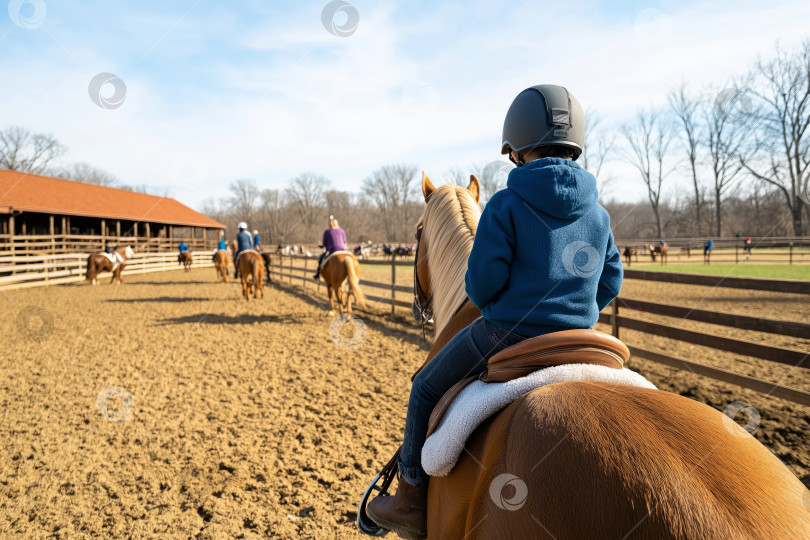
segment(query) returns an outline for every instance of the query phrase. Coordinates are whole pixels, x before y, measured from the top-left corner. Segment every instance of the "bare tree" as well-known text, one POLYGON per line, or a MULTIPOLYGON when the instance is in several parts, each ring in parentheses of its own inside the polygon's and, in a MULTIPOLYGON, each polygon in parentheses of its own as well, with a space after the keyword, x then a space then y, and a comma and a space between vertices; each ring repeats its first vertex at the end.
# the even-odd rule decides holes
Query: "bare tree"
POLYGON ((701 211, 704 204, 701 186, 698 176, 698 156, 700 141, 704 136, 702 127, 699 121, 701 114, 701 98, 690 94, 685 83, 678 88, 669 93, 669 99, 670 107, 678 121, 680 128, 680 139, 687 156, 691 174, 694 193, 694 205, 698 236, 702 235, 702 222, 701 211))
POLYGON ((259 190, 255 180, 249 179, 238 179, 230 184, 229 189, 231 193, 229 209, 233 217, 237 222, 242 221, 246 221, 249 225, 253 218, 259 204, 259 190))
POLYGON ((704 112, 705 122, 705 144, 708 154, 708 164, 713 182, 716 235, 722 237, 722 206, 725 198, 741 178, 742 165, 754 151, 751 143, 754 139, 750 126, 750 113, 745 103, 745 92, 735 89, 729 89, 719 93, 714 105, 704 112))
POLYGON ((807 199, 810 194, 810 135, 807 130, 810 125, 810 39, 795 50, 786 50, 777 45, 776 57, 768 62, 758 61, 752 72, 756 82, 753 93, 763 101, 764 109, 759 118, 758 141, 762 152, 742 160, 744 167, 756 178, 775 186, 783 195, 791 214, 794 234, 801 237, 804 231, 802 211, 804 206, 810 203, 807 199))
POLYGON ((28 129, 17 127, 9 127, 0 131, 0 168, 36 174, 41 174, 47 170, 51 161, 65 153, 67 149, 62 145, 51 135, 31 133, 28 129))
POLYGON ((418 170, 416 166, 398 164, 396 165, 387 165, 373 172, 371 176, 363 181, 362 192, 376 205, 385 230, 387 241, 400 240, 407 236, 406 232, 415 213, 412 205, 416 191, 416 177, 418 170))
POLYGON ((309 230, 314 225, 317 211, 325 205, 325 193, 331 183, 325 177, 311 173, 302 173, 293 179, 290 185, 285 191, 289 203, 295 207, 299 213, 302 220, 309 230))
POLYGON ((80 182, 110 187, 120 187, 121 183, 114 175, 104 170, 85 163, 74 163, 70 165, 49 171, 54 176, 80 182))
POLYGON ((594 109, 590 108, 585 113, 587 127, 582 155, 580 156, 582 167, 592 173, 599 180, 599 189, 600 195, 607 191, 612 181, 611 177, 603 178, 601 173, 604 165, 615 148, 616 138, 616 132, 603 124, 603 119, 594 109))
POLYGON ((626 124, 622 126, 621 133, 630 148, 623 152, 624 159, 638 170, 647 189, 648 198, 655 217, 658 238, 663 238, 663 229, 660 209, 661 201, 661 192, 664 180, 674 169, 668 162, 668 151, 674 137, 674 133, 671 124, 663 117, 661 111, 651 110, 638 110, 635 124, 626 124))

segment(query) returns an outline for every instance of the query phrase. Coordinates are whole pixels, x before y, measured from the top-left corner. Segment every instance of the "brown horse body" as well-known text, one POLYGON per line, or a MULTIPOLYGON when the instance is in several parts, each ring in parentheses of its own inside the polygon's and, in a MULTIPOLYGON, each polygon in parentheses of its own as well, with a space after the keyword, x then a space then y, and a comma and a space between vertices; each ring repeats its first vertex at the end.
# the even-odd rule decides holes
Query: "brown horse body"
POLYGON ((666 264, 668 253, 668 245, 658 245, 654 246, 649 244, 648 248, 653 262, 655 262, 657 254, 661 256, 660 263, 662 265, 666 264))
POLYGON ((215 271, 218 277, 218 281, 228 283, 228 267, 230 263, 230 256, 227 250, 219 249, 214 256, 214 261, 215 271))
POLYGON ((335 308, 334 298, 337 299, 339 313, 351 313, 352 295, 361 306, 366 300, 359 286, 359 262, 353 254, 348 252, 337 252, 330 256, 324 263, 320 274, 326 283, 330 306, 330 314, 334 314, 335 308), (341 287, 344 281, 349 282, 345 296, 345 303, 341 287))
POLYGON ((239 256, 235 264, 237 266, 242 286, 243 294, 246 300, 249 300, 252 288, 253 297, 258 299, 260 292, 263 299, 263 285, 262 283, 264 271, 264 263, 262 257, 258 253, 251 251, 243 251, 239 256))
MULTIPOLYGON (((553 539, 610 538, 729 538, 810 538, 810 496, 802 484, 769 450, 722 413, 696 401, 667 392, 606 383, 570 382, 546 386, 529 392, 483 423, 470 437, 456 466, 446 477, 431 477, 428 500, 428 539, 548 538, 553 539)), ((440 245, 428 256, 429 247, 425 241, 415 266, 421 284, 430 283, 434 299, 448 297, 435 286, 445 280, 429 274, 441 266, 442 249, 440 245)), ((442 328, 430 355, 479 314, 469 303, 444 322, 436 318, 436 328, 442 328)), ((422 189, 426 200, 436 189, 425 176, 422 189)), ((433 313, 447 313, 437 305, 433 313)), ((422 222, 426 232, 432 223, 422 222)), ((462 275, 466 268, 455 269, 462 275)))
POLYGON ((178 263, 183 265, 186 272, 190 271, 193 260, 192 253, 187 250, 182 252, 178 256, 178 263))
POLYGON ((131 257, 134 253, 130 246, 124 247, 116 247, 113 253, 118 253, 123 260, 119 263, 115 265, 111 262, 109 257, 103 252, 95 252, 88 256, 86 267, 86 280, 95 286, 98 282, 98 274, 104 271, 112 271, 112 276, 111 283, 123 283, 122 276, 122 272, 126 262, 126 259, 131 257))

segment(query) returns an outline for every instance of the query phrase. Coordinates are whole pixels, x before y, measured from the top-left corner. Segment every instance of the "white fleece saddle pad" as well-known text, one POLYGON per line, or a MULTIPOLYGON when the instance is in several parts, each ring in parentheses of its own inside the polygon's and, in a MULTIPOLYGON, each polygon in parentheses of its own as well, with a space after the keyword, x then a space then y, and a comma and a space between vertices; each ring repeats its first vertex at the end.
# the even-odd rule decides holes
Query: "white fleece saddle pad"
POLYGON ((526 376, 503 383, 487 383, 476 380, 463 389, 452 402, 436 429, 424 444, 421 455, 422 467, 430 476, 446 476, 456 464, 467 440, 474 430, 489 417, 530 391, 547 385, 565 382, 586 381, 614 383, 652 389, 657 388, 642 376, 628 369, 618 369, 586 364, 567 364, 543 369, 526 376))

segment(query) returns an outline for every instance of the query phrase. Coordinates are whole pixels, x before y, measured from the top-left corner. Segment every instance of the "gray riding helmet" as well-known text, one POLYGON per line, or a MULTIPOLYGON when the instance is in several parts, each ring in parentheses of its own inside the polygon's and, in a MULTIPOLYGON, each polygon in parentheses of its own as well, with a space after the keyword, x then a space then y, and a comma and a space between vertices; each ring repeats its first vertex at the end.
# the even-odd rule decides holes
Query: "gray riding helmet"
POLYGON ((586 127, 584 113, 577 99, 562 86, 546 84, 531 87, 521 92, 513 101, 508 111, 504 122, 502 141, 502 154, 509 154, 511 149, 519 153, 528 149, 544 146, 570 146, 574 151, 574 161, 578 158, 583 151, 586 127))

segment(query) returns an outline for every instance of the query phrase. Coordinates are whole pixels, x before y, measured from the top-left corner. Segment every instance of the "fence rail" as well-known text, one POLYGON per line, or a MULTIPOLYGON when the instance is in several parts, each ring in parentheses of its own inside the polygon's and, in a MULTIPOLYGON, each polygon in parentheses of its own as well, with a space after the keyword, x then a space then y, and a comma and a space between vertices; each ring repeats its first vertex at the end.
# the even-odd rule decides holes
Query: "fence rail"
MULTIPOLYGON (((86 260, 90 253, 82 253, 28 256, 22 257, 0 252, 0 290, 4 290, 60 284, 83 281, 86 270, 86 260)), ((175 269, 179 268, 177 253, 140 253, 136 252, 133 257, 127 260, 123 276, 175 269)), ((194 267, 212 267, 210 250, 201 252, 192 252, 194 259, 194 267)), ((101 274, 100 279, 110 274, 101 274)))
POLYGON ((205 238, 120 236, 81 235, 75 234, 33 235, 18 235, 0 234, 0 254, 12 254, 23 257, 59 254, 86 253, 103 250, 106 242, 113 246, 120 245, 131 245, 136 252, 159 253, 176 250, 180 241, 184 241, 192 250, 202 250, 213 249, 216 243, 205 238))
MULTIPOLYGON (((646 314, 666 316, 688 321, 718 325, 736 329, 810 340, 810 323, 786 321, 688 308, 620 297, 615 300, 609 309, 599 315, 599 322, 611 326, 613 334, 619 337, 621 329, 633 330, 665 338, 804 369, 810 368, 810 352, 770 346, 741 339, 722 337, 716 335, 643 320, 619 314, 621 309, 646 314)), ((804 405, 810 407, 810 392, 789 387, 702 363, 683 359, 635 346, 629 346, 632 355, 681 370, 686 370, 701 376, 736 385, 804 405)), ((725 278, 719 276, 640 271, 626 269, 625 279, 649 280, 676 284, 719 287, 806 295, 810 295, 810 282, 802 281, 749 278, 725 278)), ((366 295, 368 299, 390 305, 393 313, 395 307, 410 307, 410 303, 394 298, 394 292, 412 293, 412 288, 396 284, 396 266, 413 266, 412 260, 360 261, 361 265, 387 265, 392 267, 391 283, 363 280, 359 281, 363 287, 386 291, 391 297, 366 295)), ((311 284, 317 283, 308 274, 314 270, 314 263, 310 268, 308 262, 317 258, 302 256, 280 256, 278 264, 273 264, 272 275, 311 284), (304 267, 294 265, 294 261, 304 261, 304 267)))

